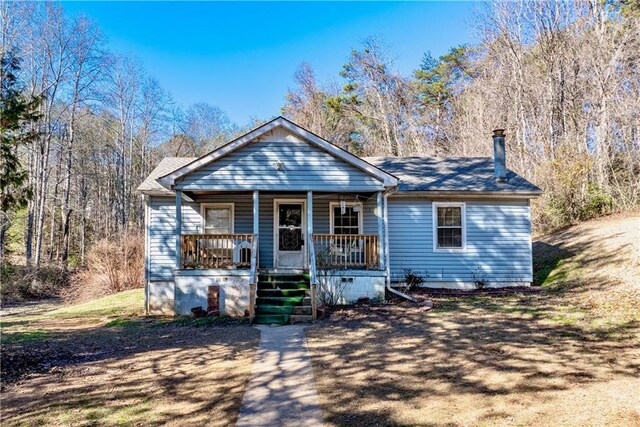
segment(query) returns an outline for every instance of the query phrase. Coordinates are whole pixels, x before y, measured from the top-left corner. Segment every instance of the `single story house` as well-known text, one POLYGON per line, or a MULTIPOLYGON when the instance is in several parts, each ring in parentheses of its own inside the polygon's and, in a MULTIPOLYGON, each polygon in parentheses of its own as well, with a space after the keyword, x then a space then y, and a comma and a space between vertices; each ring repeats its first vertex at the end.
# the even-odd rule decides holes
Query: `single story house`
POLYGON ((199 158, 165 158, 138 188, 146 203, 145 257, 146 261, 146 309, 152 313, 190 314, 195 307, 234 316, 248 315, 257 322, 307 320, 313 317, 317 306, 329 297, 347 303, 363 297, 380 300, 393 285, 409 275, 421 277, 423 286, 469 289, 478 286, 527 286, 532 282, 532 262, 530 200, 540 195, 542 190, 505 167, 504 130, 493 131, 494 158, 357 157, 281 116, 199 158))

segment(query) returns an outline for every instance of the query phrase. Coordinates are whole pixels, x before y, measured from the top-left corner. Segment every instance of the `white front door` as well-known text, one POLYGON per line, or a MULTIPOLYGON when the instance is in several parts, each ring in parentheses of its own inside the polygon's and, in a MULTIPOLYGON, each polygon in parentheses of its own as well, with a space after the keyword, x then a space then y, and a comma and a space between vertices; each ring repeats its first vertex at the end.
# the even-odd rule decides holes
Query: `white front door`
POLYGON ((305 242, 306 238, 305 203, 303 200, 286 200, 283 199, 274 201, 274 246, 275 268, 300 268, 305 268, 306 250, 305 242))

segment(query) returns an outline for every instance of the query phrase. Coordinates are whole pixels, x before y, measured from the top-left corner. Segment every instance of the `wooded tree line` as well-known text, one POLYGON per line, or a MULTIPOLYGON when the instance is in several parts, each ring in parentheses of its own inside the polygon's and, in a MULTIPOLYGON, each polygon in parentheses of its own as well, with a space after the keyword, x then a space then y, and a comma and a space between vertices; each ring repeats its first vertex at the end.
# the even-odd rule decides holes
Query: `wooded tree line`
MULTIPOLYGON (((507 128, 509 166, 546 190, 534 210, 536 227, 554 227, 612 210, 637 206, 640 199, 640 73, 640 14, 637 1, 487 2, 475 18, 483 41, 477 45, 456 47, 438 59, 427 53, 412 76, 398 73, 382 41, 371 38, 363 42, 340 72, 341 82, 318 83, 310 66, 303 64, 294 77, 295 87, 287 93, 283 113, 301 125, 359 155, 491 156, 491 129, 507 128)), ((38 267, 43 261, 77 265, 83 263, 91 243, 103 238, 118 239, 143 227, 143 202, 135 189, 163 156, 200 156, 246 129, 231 122, 222 110, 205 102, 182 109, 135 58, 110 52, 98 27, 87 17, 66 15, 58 3, 1 2, 0 9, 2 48, 2 111, 24 111, 12 128, 3 116, 3 145, 2 174, 12 179, 2 180, 2 248, 25 255, 27 264, 38 267)))
POLYGON ((439 59, 425 53, 421 66, 408 76, 395 71, 392 56, 378 39, 369 39, 353 52, 340 73, 342 84, 320 84, 309 65, 303 64, 295 76, 296 87, 288 93, 284 112, 296 122, 358 154, 401 156, 492 156, 491 129, 507 128, 507 165, 544 189, 544 196, 534 204, 534 224, 538 229, 551 228, 614 210, 636 207, 640 200, 640 1, 574 1, 525 1, 484 3, 477 13, 475 25, 483 40, 479 45, 454 47, 439 59))
MULTIPOLYGON (((141 230, 144 222, 143 201, 134 190, 164 156, 194 156, 203 154, 229 139, 237 130, 222 110, 205 102, 182 109, 172 101, 170 94, 151 77, 136 58, 117 54, 106 49, 106 42, 97 25, 85 16, 68 17, 59 4, 48 2, 41 3, 1 2, 0 9, 2 48, 2 114, 13 104, 23 102, 27 111, 16 129, 10 129, 3 124, 3 150, 19 159, 26 179, 3 182, 2 194, 3 200, 1 230, 2 248, 25 254, 27 264, 37 267, 44 261, 78 264, 84 262, 87 248, 91 243, 103 238, 119 239, 128 232, 141 230), (10 203, 10 196, 20 193, 28 196, 10 203)), ((13 164, 3 154, 2 165, 3 177, 13 164)))

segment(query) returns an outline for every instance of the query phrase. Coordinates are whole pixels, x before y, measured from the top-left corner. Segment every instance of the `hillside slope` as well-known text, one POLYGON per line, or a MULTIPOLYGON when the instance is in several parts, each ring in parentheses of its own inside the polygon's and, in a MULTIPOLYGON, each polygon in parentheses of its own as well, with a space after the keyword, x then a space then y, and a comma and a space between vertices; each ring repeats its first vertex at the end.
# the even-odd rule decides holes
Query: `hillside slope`
POLYGON ((584 320, 591 322, 594 327, 621 326, 627 324, 640 322, 640 214, 634 214, 612 216, 590 221, 550 234, 538 237, 533 241, 535 281, 547 289, 551 295, 561 296, 567 307, 575 312, 573 316, 575 321, 584 320))

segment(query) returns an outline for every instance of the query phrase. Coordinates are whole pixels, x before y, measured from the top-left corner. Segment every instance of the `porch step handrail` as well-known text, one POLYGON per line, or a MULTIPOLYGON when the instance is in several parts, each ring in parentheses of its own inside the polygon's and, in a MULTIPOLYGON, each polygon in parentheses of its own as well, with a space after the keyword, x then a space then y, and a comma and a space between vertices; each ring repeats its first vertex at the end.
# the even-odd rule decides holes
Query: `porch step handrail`
POLYGON ((313 233, 313 239, 316 245, 317 257, 317 262, 320 267, 337 268, 341 268, 345 269, 352 268, 378 269, 380 256, 379 251, 379 236, 375 234, 337 234, 313 233))
POLYGON ((250 286, 249 293, 250 291, 249 300, 250 304, 249 311, 250 323, 253 323, 255 316, 256 309, 255 308, 256 304, 257 292, 257 274, 259 258, 258 257, 258 243, 259 235, 253 235, 253 238, 251 250, 250 275, 249 280, 250 286))
POLYGON ((309 244, 309 264, 310 282, 311 298, 312 318, 314 321, 317 317, 317 308, 318 304, 317 299, 317 277, 316 256, 314 238, 312 234, 309 244))
POLYGON ((181 237, 181 268, 221 268, 240 267, 249 268, 251 265, 251 258, 254 251, 252 250, 255 236, 249 233, 233 233, 231 234, 183 234, 181 237))

